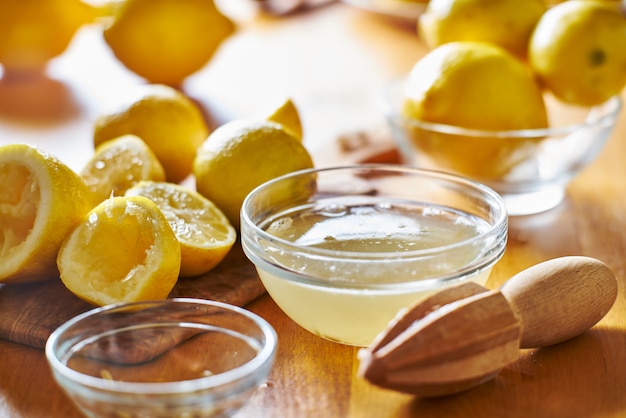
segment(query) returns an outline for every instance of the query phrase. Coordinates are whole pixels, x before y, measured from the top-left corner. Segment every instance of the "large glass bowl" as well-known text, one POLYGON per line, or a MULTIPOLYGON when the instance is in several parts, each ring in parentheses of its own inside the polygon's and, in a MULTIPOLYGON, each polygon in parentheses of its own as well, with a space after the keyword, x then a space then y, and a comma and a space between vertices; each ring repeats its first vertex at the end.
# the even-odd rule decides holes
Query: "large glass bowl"
POLYGON ((82 412, 89 417, 228 417, 238 410, 255 390, 264 383, 273 364, 277 342, 276 333, 266 321, 245 309, 217 302, 195 299, 178 298, 160 301, 114 305, 93 309, 70 320, 53 332, 47 341, 45 352, 55 379, 82 412))
POLYGON ((508 131, 485 131, 461 128, 454 126, 422 122, 404 117, 401 111, 405 97, 404 90, 405 77, 393 80, 385 89, 381 98, 381 106, 390 126, 393 136, 406 163, 419 167, 452 172, 478 181, 492 188, 503 197, 510 215, 528 215, 548 210, 560 204, 564 197, 567 184, 588 164, 599 154, 612 132, 622 108, 621 98, 617 96, 600 105, 588 109, 564 104, 551 96, 545 96, 550 124, 550 128, 508 131))
POLYGON ((393 165, 357 165, 306 170, 280 177, 263 184, 249 194, 243 204, 241 216, 241 241, 246 255, 255 265, 259 275, 269 294, 285 313, 302 327, 321 337, 348 345, 367 346, 400 310, 443 288, 470 280, 482 284, 486 282, 490 272, 505 250, 508 224, 504 203, 498 194, 483 185, 457 176, 393 165))

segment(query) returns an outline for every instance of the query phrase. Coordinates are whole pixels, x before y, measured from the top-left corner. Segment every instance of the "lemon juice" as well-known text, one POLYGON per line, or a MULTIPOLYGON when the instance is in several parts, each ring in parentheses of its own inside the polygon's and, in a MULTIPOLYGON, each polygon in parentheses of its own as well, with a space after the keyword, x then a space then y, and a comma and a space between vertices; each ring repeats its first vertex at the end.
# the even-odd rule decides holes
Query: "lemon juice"
POLYGON ((268 292, 283 310, 300 325, 312 332, 327 339, 358 346, 368 345, 399 311, 442 287, 471 274, 472 280, 482 284, 486 281, 491 266, 464 271, 464 267, 472 265, 484 256, 491 243, 478 238, 492 227, 482 218, 447 207, 408 201, 359 197, 354 200, 337 198, 291 209, 275 215, 258 226, 283 243, 288 242, 286 249, 272 240, 260 243, 271 263, 257 263, 258 273, 268 292))

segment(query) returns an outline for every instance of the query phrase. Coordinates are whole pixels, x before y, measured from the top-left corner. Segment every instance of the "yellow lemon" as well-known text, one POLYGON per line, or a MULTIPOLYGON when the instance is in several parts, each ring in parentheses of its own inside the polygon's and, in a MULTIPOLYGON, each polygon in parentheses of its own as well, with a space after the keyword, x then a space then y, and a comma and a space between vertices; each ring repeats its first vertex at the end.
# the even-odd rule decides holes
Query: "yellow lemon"
POLYGON ((544 85, 553 92, 555 96, 565 102, 586 106, 591 106, 604 102, 621 91, 626 83, 626 18, 612 5, 596 1, 575 0, 562 3, 551 8, 539 21, 531 39, 529 49, 529 60, 532 68, 544 85))
POLYGON ((289 98, 287 98, 274 109, 267 118, 267 120, 281 124, 287 131, 300 140, 303 140, 303 130, 299 112, 293 101, 289 98))
POLYGON ((474 41, 492 43, 499 46, 520 57, 525 57, 527 51, 529 38, 537 22, 545 11, 547 7, 544 0, 430 0, 425 12, 418 18, 418 31, 421 37, 429 48, 433 49, 445 43, 459 41, 474 41))
POLYGON ((125 97, 125 99, 112 108, 105 110, 97 117, 94 127, 94 143, 96 147, 104 142, 126 134, 133 134, 142 139, 154 153, 164 168, 167 181, 180 182, 190 174, 196 150, 207 137, 209 130, 203 115, 198 106, 182 93, 174 88, 163 85, 151 84, 138 86, 125 97))
POLYGON ((251 190, 268 180, 293 171, 313 167, 313 160, 301 141, 289 133, 279 124, 269 121, 249 121, 239 120, 222 125, 211 134, 199 149, 193 167, 197 190, 214 203, 223 211, 234 226, 238 227, 240 211, 244 199, 251 190))
POLYGON ((88 162, 80 173, 96 200, 100 202, 112 196, 122 196, 130 188, 142 180, 165 181, 164 169, 150 148, 137 136, 129 134, 105 142, 98 146, 94 155, 88 162))
POLYGON ((57 263, 62 282, 76 296, 94 305, 98 306, 116 303, 160 299, 166 298, 178 280, 181 259, 180 246, 167 220, 156 204, 147 198, 139 196, 131 197, 115 197, 105 200, 88 213, 82 222, 73 229, 64 241, 58 254, 57 263))
POLYGON ((237 233, 220 209, 203 196, 192 190, 180 185, 164 182, 158 182, 144 181, 129 189, 125 195, 130 196, 140 195, 148 198, 157 204, 165 216, 179 241, 181 248, 181 276, 195 276, 208 272, 221 262, 228 253, 236 241, 237 233))
POLYGON ((28 72, 42 70, 48 61, 62 53, 67 47, 77 30, 83 25, 93 20, 95 13, 93 8, 79 0, 1 0, 0 5, 0 62, 6 71, 13 72, 28 72))
MULTIPOLYGON (((490 44, 474 42, 455 42, 442 45, 429 53, 416 63, 409 76, 404 90, 405 100, 402 111, 405 117, 416 121, 447 125, 476 130, 494 131, 545 128, 548 124, 546 110, 541 90, 524 64, 503 49, 490 44)), ((441 167, 475 177, 486 178, 498 177, 509 171, 519 155, 520 150, 528 140, 482 136, 449 135, 415 128, 412 138, 422 151, 435 160, 441 167)))
POLYGON ((57 277, 56 256, 62 242, 71 229, 81 221, 83 217, 93 206, 88 189, 80 176, 55 157, 31 146, 22 144, 0 146, 0 250, 0 282, 29 282, 57 277))
POLYGON ((219 11, 212 0, 122 0, 110 23, 104 30, 104 38, 116 57, 130 70, 151 82, 173 85, 178 85, 188 76, 200 69, 208 62, 220 45, 235 29, 234 23, 219 11))

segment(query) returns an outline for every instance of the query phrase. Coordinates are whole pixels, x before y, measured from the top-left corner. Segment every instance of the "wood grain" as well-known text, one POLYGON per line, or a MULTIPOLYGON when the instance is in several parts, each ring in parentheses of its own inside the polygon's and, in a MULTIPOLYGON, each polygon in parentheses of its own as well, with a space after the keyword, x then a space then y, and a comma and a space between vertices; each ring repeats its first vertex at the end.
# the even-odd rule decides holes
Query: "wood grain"
MULTIPOLYGON (((65 288, 61 281, 53 279, 48 281, 23 285, 1 285, 0 290, 0 338, 13 342, 37 348, 43 348, 48 337, 57 327, 74 316, 93 308, 93 307, 75 296, 65 288)), ((189 297, 216 300, 240 306, 245 305, 264 293, 264 288, 258 277, 252 264, 245 256, 238 241, 222 263, 205 275, 192 278, 180 278, 169 297, 189 297)))

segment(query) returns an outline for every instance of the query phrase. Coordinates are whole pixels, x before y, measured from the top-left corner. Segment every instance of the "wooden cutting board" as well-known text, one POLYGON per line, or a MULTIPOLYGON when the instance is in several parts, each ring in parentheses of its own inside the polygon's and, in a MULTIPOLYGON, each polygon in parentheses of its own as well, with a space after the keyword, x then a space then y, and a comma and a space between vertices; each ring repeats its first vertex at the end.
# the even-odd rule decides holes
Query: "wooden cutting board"
MULTIPOLYGON (((6 340, 42 349, 49 335, 60 325, 78 314, 90 310, 94 307, 79 299, 66 289, 59 278, 48 281, 21 285, 0 284, 0 339, 6 340)), ((221 301, 242 307, 266 292, 251 262, 245 256, 238 240, 230 253, 218 266, 206 274, 195 278, 181 278, 169 297, 193 297, 221 301)), ((358 163, 395 163, 399 161, 397 151, 387 136, 363 132, 348 133, 338 138, 336 150, 330 151, 322 165, 358 163)))
MULTIPOLYGON (((94 307, 76 297, 64 287, 60 279, 53 279, 43 282, 20 285, 0 285, 0 338, 37 348, 43 348, 48 337, 57 327, 74 316, 94 307)), ((223 262, 205 275, 193 278, 181 278, 169 297, 190 297, 216 300, 239 306, 243 306, 264 293, 264 289, 251 262, 244 255, 238 241, 223 262)))

